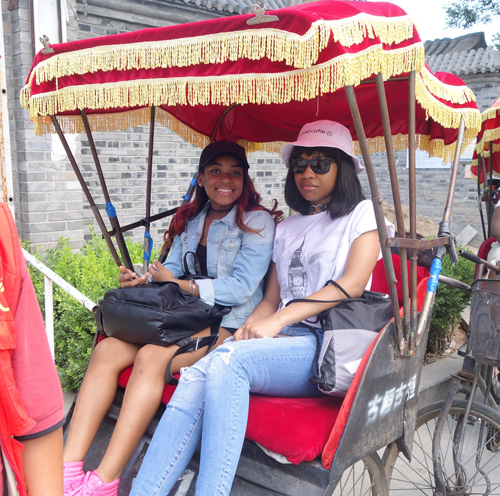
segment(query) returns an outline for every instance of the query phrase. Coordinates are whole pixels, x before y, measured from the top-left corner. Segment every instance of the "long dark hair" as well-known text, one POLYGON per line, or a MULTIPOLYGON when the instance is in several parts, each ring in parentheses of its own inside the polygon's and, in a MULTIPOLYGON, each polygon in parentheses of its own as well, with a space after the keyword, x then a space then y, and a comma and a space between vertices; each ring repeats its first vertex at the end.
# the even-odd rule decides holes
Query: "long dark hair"
MULTIPOLYGON (((318 153, 335 161, 338 167, 337 179, 333 191, 333 201, 327 210, 330 214, 332 220, 342 217, 350 213, 365 197, 351 157, 341 150, 329 147, 321 147, 313 148, 296 146, 292 151, 290 159, 298 158, 303 154, 309 157, 313 156, 318 153)), ((288 206, 294 210, 304 215, 308 214, 310 210, 310 203, 300 193, 295 183, 295 175, 291 167, 289 167, 285 185, 285 200, 288 206)))

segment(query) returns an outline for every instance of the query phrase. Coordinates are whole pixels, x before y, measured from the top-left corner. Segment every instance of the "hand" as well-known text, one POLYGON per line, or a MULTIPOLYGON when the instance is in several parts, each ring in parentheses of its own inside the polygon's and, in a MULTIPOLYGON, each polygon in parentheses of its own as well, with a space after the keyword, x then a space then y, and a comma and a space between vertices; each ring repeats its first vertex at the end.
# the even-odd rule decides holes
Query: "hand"
POLYGON ((175 279, 171 271, 164 267, 159 261, 155 260, 150 266, 148 270, 154 281, 169 281, 175 279))
POLYGON ((259 320, 248 323, 244 323, 235 333, 233 336, 234 341, 252 339, 258 339, 266 337, 274 337, 280 332, 283 327, 276 317, 277 314, 273 314, 272 316, 259 320))
POLYGON ((149 273, 142 276, 138 277, 135 272, 125 268, 124 266, 119 266, 120 274, 118 280, 121 288, 130 287, 139 285, 144 284, 148 282, 149 273))

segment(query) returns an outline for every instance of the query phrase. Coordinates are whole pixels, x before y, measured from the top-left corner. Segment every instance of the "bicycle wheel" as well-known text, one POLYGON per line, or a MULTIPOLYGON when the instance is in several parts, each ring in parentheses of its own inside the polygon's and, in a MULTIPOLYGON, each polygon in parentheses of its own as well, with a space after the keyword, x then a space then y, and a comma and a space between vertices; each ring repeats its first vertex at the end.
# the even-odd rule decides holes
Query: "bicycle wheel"
MULTIPOLYGON (((498 449, 500 434, 500 412, 482 404, 473 403, 468 418, 463 444, 462 459, 463 469, 455 470, 453 458, 453 440, 458 422, 463 421, 467 401, 455 401, 446 420, 441 439, 442 478, 446 483, 448 494, 473 496, 474 495, 500 495, 500 458, 498 449)), ((384 455, 384 461, 390 492, 408 495, 433 495, 436 489, 435 485, 432 454, 432 440, 436 423, 440 412, 442 402, 437 402, 419 411, 416 426, 411 463, 401 454, 395 444, 388 447, 384 455)))
POLYGON ((333 492, 325 492, 334 496, 384 496, 388 495, 388 486, 383 464, 379 456, 375 453, 354 464, 344 471, 340 481, 333 492))
POLYGON ((492 367, 492 374, 493 372, 491 388, 491 393, 494 399, 497 404, 500 404, 500 369, 496 367, 492 367))

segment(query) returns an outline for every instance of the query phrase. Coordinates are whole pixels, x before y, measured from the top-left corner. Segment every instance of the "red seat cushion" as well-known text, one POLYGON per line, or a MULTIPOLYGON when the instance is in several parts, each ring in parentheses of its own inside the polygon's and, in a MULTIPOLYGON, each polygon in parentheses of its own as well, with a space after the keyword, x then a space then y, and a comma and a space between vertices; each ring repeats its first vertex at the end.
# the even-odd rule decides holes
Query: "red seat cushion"
MULTIPOLYGON (((372 291, 389 294, 389 287, 385 273, 383 259, 379 259, 373 272, 371 288, 372 291)), ((394 265, 395 275, 397 282, 396 286, 399 304, 402 307, 402 293, 401 270, 400 258, 399 255, 392 254, 393 263, 394 265)), ((429 271, 426 267, 417 266, 417 281, 420 281, 429 275, 429 271)), ((410 272, 410 261, 407 262, 408 270, 408 275, 410 272)))
MULTIPOLYGON (((478 251, 478 252, 477 256, 486 261, 490 250, 493 243, 497 241, 494 237, 490 237, 482 243, 478 251)), ((484 277, 486 271, 483 268, 483 273, 478 275, 477 271, 479 266, 476 266, 475 273, 475 279, 478 278, 484 277)))

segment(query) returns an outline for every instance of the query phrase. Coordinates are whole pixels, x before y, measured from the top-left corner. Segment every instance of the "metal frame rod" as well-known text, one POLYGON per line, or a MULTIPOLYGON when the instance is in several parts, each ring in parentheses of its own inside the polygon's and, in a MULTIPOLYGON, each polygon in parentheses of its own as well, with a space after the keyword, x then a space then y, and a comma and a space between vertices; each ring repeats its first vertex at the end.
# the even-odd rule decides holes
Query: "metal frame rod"
POLYGON ((210 143, 214 142, 215 141, 215 137, 219 128, 223 120, 226 116, 232 109, 238 105, 237 103, 233 103, 223 111, 221 115, 220 115, 212 132, 210 139, 210 143))
POLYGON ((490 238, 489 237, 489 227, 490 209, 487 192, 487 181, 486 176, 487 178, 486 161, 483 155, 483 158, 481 162, 483 175, 483 196, 485 200, 487 222, 486 223, 486 234, 487 232, 486 239, 490 238))
MULTIPOLYGON (((397 173, 395 156, 390 125, 390 120, 383 77, 381 73, 376 74, 376 81, 378 97, 380 107, 389 172, 395 211, 397 228, 399 237, 406 238, 406 233, 397 173)), ((403 334, 406 341, 410 334, 410 323, 409 304, 408 283, 407 260, 407 250, 404 248, 399 251, 400 255, 401 273, 403 308, 403 334)))
MULTIPOLYGON (((451 215, 454 194, 458 173, 460 159, 460 155, 465 131, 465 120, 462 115, 458 131, 455 153, 447 198, 442 220, 440 224, 440 230, 449 230, 449 222, 451 215)), ((430 290, 429 287, 425 296, 423 307, 417 329, 416 345, 418 346, 420 339, 427 324, 430 318, 433 305, 435 298, 435 290, 430 290)), ((431 271, 431 279, 433 274, 434 262, 431 271)), ((437 258, 443 258, 441 257, 436 257, 434 261, 435 263, 437 258)), ((435 276, 439 278, 439 273, 435 276)), ((449 243, 453 243, 452 239, 449 243)))
POLYGON ((88 188, 81 173, 71 150, 55 116, 51 115, 50 117, 56 131, 65 150, 71 165, 75 173, 85 195, 93 213, 99 227, 114 260, 117 265, 122 265, 114 246, 107 232, 107 229, 98 209, 88 188))
MULTIPOLYGON (((94 161, 102 191, 107 205, 112 206, 108 190, 93 137, 85 110, 81 109, 81 116, 85 130, 94 161)), ((108 217, 119 249, 123 260, 124 260, 127 267, 131 268, 132 264, 126 243, 119 223, 118 218, 114 212, 114 208, 111 208, 114 214, 115 215, 109 213, 107 208, 108 217)), ((110 232, 107 230, 107 236, 111 236, 110 232)))
POLYGON ((346 86, 345 90, 351 112, 363 158, 370 186, 377 225, 387 278, 394 316, 394 321, 399 347, 402 352, 405 347, 405 343, 399 309, 394 268, 390 249, 387 245, 387 241, 388 237, 387 232, 382 204, 382 199, 379 193, 375 174, 361 117, 357 103, 353 86, 346 86))
MULTIPOLYGON (((416 71, 411 71, 409 75, 409 90, 408 113, 408 146, 409 168, 409 203, 410 239, 417 239, 417 217, 416 212, 417 208, 416 203, 417 194, 416 179, 416 160, 415 158, 416 146, 416 71)), ((417 263, 418 253, 417 249, 410 248, 410 287, 411 309, 411 318, 410 349, 415 349, 416 344, 417 326, 417 263)))
MULTIPOLYGON (((150 224, 156 221, 172 215, 176 213, 179 207, 174 207, 174 208, 157 214, 150 217, 150 224)), ((146 225, 146 219, 141 219, 141 220, 121 227, 121 231, 124 232, 146 225)), ((110 236, 115 234, 114 230, 109 232, 110 236)))
POLYGON ((155 105, 151 106, 150 125, 150 131, 148 152, 147 181, 146 204, 145 227, 143 250, 144 251, 143 264, 143 274, 147 272, 150 260, 152 243, 150 233, 151 200, 152 190, 152 176, 153 154, 154 141, 155 121, 155 105))
POLYGON ((493 143, 494 142, 490 141, 489 170, 489 192, 488 207, 489 205, 488 212, 488 238, 491 237, 491 224, 493 212, 493 207, 492 209, 493 203, 493 160, 492 162, 493 154, 493 143))
POLYGON ((465 121, 462 115, 458 131, 455 154, 453 164, 448 193, 445 209, 443 215, 443 222, 448 222, 450 221, 453 202, 454 195, 458 174, 458 170, 460 161, 460 157, 463 140, 465 129, 465 121))
POLYGON ((483 155, 479 155, 478 158, 477 180, 478 196, 478 207, 479 209, 482 226, 483 234, 483 239, 485 240, 487 239, 485 222, 484 219, 484 215, 482 205, 482 200, 481 187, 480 176, 481 172, 480 163, 484 163, 484 159, 483 155))

